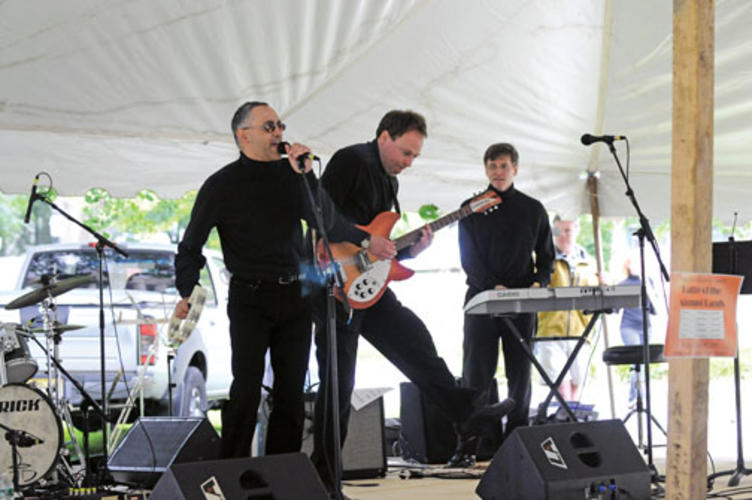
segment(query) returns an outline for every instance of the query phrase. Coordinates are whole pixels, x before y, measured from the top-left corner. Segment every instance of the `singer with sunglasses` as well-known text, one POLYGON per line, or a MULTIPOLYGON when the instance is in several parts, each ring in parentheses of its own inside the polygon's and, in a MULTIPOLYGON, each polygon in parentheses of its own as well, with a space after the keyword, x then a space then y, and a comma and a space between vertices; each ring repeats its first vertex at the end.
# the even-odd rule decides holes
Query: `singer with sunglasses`
MULTIPOLYGON (((233 376, 228 399, 222 409, 221 458, 250 457, 267 349, 274 371, 273 408, 269 416, 265 453, 270 454, 300 451, 304 418, 303 387, 310 349, 312 320, 310 301, 301 295, 300 268, 304 245, 301 219, 316 228, 314 215, 302 183, 307 182, 317 191, 308 146, 283 143, 283 133, 286 128, 273 108, 264 102, 252 101, 239 106, 232 119, 231 126, 234 139, 240 151, 239 158, 211 175, 200 188, 175 259, 176 287, 183 298, 176 306, 176 316, 186 318, 188 311, 187 300, 205 263, 202 250, 212 228, 217 229, 227 269, 233 274, 229 288, 228 310, 232 356, 231 367, 233 376), (306 160, 299 165, 297 158, 306 154, 306 160), (283 159, 280 151, 285 152, 289 158, 283 159)), ((318 201, 322 209, 324 223, 332 241, 347 241, 357 244, 370 237, 337 214, 331 201, 324 194, 318 201)), ((386 239, 374 236, 370 238, 372 248, 386 258, 392 255, 395 245, 386 239)), ((228 341, 218 336, 217 342, 228 341)))

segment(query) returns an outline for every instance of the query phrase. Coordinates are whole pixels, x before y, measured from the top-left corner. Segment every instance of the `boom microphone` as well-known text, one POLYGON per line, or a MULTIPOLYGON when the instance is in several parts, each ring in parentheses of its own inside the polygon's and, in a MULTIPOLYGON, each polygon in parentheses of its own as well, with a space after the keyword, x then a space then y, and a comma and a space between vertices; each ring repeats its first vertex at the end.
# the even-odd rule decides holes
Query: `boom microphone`
POLYGON ((615 141, 620 140, 626 140, 626 136, 610 135, 595 136, 590 134, 583 134, 581 137, 581 143, 586 146, 590 145, 597 142, 603 142, 607 144, 611 144, 615 141))
POLYGON ((37 183, 38 185, 40 175, 38 173, 34 179, 29 198, 27 208, 24 219, 24 223, 29 224, 31 212, 33 205, 37 198, 37 183))
POLYGON ((16 433, 16 445, 23 448, 45 443, 44 441, 36 436, 22 430, 18 430, 16 433))

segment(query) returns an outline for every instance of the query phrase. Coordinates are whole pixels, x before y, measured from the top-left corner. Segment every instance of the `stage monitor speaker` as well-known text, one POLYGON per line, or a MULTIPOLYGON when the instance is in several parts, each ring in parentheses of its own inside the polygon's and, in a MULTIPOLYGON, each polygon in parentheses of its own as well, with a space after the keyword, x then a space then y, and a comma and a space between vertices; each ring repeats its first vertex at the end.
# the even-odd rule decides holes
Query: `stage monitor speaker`
MULTIPOLYGON (((387 467, 384 422, 384 414, 383 397, 380 396, 358 410, 351 408, 346 439, 342 451, 342 479, 361 479, 386 476, 387 467)), ((312 419, 307 417, 304 430, 302 447, 301 451, 309 455, 313 448, 313 424, 312 419)), ((314 414, 315 400, 315 393, 306 393, 306 414, 310 417, 314 414)))
POLYGON ((188 417, 141 417, 135 421, 111 455, 108 461, 108 468, 113 478, 119 482, 149 487, 153 486, 161 474, 174 463, 193 462, 216 459, 219 455, 219 436, 206 418, 188 417))
MULTIPOLYGON (((446 463, 454 453, 457 443, 453 425, 430 400, 424 398, 419 388, 411 382, 400 383, 400 417, 401 427, 400 444, 403 458, 429 464, 446 463)), ((499 447, 502 441, 502 428, 500 422, 481 434, 476 454, 479 460, 487 460, 491 458, 499 447)), ((499 402, 496 380, 493 380, 490 389, 488 404, 499 402)))
POLYGON ((620 419, 583 423, 565 423, 516 428, 503 442, 475 491, 483 500, 492 500, 512 498, 523 500, 563 500, 589 498, 586 493, 592 493, 592 498, 601 498, 598 494, 603 487, 608 498, 650 498, 650 472, 620 419))
POLYGON ((158 481, 150 496, 151 500, 232 500, 237 499, 260 500, 328 500, 328 495, 308 457, 301 453, 292 453, 253 458, 241 458, 192 463, 173 464, 158 481))

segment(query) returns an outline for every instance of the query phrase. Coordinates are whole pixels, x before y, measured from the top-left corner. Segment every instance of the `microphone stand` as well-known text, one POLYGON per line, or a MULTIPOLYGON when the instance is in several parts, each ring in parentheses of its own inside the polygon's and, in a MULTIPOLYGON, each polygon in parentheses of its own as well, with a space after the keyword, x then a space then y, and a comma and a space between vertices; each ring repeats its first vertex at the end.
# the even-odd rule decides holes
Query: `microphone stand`
MULTIPOLYGON (((726 475, 732 475, 728 482, 728 487, 733 487, 738 485, 742 477, 752 474, 752 470, 746 468, 743 454, 742 439, 741 401, 740 378, 739 353, 737 346, 737 352, 734 358, 735 407, 736 413, 737 439, 737 464, 735 469, 731 470, 713 473, 708 477, 709 485, 715 478, 726 475)), ((737 274, 737 250, 734 237, 731 235, 728 239, 729 249, 729 274, 733 275, 737 274)))
POLYGON ((11 428, 5 425, 0 422, 0 428, 6 431, 5 438, 11 445, 12 457, 12 464, 13 476, 12 481, 15 494, 20 494, 18 471, 18 459, 17 448, 19 444, 19 439, 21 438, 23 431, 11 428))
POLYGON ((646 283, 645 258, 644 250, 646 238, 651 245, 659 266, 662 275, 666 281, 671 280, 661 258, 658 245, 647 218, 641 210, 631 186, 618 157, 612 139, 608 144, 609 149, 615 161, 627 189, 625 194, 629 199, 639 217, 640 229, 635 233, 638 238, 640 251, 641 293, 642 326, 643 348, 643 362, 645 373, 645 382, 647 434, 647 442, 646 451, 648 458, 648 463, 651 473, 651 482, 658 480, 658 474, 653 461, 652 446, 652 438, 650 382, 650 376, 649 372, 650 358, 648 328, 648 301, 646 283))
POLYGON ((104 294, 103 271, 104 251, 105 247, 109 247, 123 256, 128 257, 127 253, 121 249, 114 243, 105 237, 70 215, 54 203, 48 200, 45 193, 40 194, 34 193, 30 203, 39 200, 50 206, 63 216, 89 233, 97 240, 96 247, 98 259, 99 299, 99 322, 100 344, 100 376, 102 401, 101 416, 103 451, 103 462, 106 466, 108 460, 107 439, 107 407, 106 392, 105 369, 105 334, 104 329, 105 325, 104 312, 104 294))
MULTIPOLYGON (((324 274, 328 275, 326 308, 327 314, 327 350, 328 364, 327 379, 321 390, 328 391, 324 393, 324 401, 330 401, 328 408, 332 410, 332 437, 334 466, 331 472, 337 500, 342 500, 341 483, 341 444, 339 397, 336 322, 336 311, 335 292, 339 292, 341 297, 345 297, 344 286, 331 250, 323 219, 321 205, 316 203, 312 190, 303 173, 301 181, 305 187, 307 195, 329 263, 329 271, 324 274), (331 394, 331 399, 327 398, 331 394)), ((347 317, 351 317, 352 311, 346 299, 341 301, 345 310, 347 317)), ((299 169, 304 170, 302 160, 299 169)), ((322 434, 326 435, 326 428, 322 434)))
MULTIPOLYGON (((30 335, 30 337, 53 363, 59 372, 63 374, 73 385, 79 392, 83 399, 81 405, 84 427, 84 468, 87 485, 91 483, 89 465, 90 459, 89 436, 89 425, 88 414, 89 408, 92 408, 103 417, 103 421, 108 421, 102 409, 85 389, 83 385, 66 370, 58 360, 56 356, 50 356, 48 351, 34 335, 30 335)), ((106 449, 106 442, 104 442, 105 446, 106 449)))

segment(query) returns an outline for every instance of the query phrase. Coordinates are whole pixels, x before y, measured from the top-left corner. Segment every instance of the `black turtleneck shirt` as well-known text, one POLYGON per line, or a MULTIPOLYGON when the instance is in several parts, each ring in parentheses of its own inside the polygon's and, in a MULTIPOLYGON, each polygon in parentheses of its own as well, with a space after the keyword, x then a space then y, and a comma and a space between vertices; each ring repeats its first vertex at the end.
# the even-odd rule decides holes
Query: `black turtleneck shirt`
POLYGON ((352 145, 339 150, 331 158, 321 178, 322 185, 327 191, 341 213, 357 224, 368 225, 379 213, 391 210, 398 190, 398 179, 394 176, 389 176, 382 165, 379 155, 377 142, 374 140, 370 142, 352 145))
MULTIPOLYGON (((399 184, 397 177, 387 174, 380 160, 377 141, 373 140, 366 143, 355 144, 338 150, 331 158, 321 178, 321 182, 339 211, 352 222, 361 225, 367 225, 380 213, 391 210, 397 203, 397 195, 399 184)), ((398 261, 409 257, 410 247, 401 249, 397 256, 398 261)))
MULTIPOLYGON (((544 288, 550 281, 555 253, 550 225, 546 211, 539 201, 515 189, 514 185, 504 192, 498 191, 489 184, 489 188, 501 196, 502 202, 496 210, 486 213, 475 213, 459 222, 459 237, 462 266, 466 273, 469 287, 468 298, 480 291, 491 289, 500 284, 510 288, 527 288, 537 281, 544 288)), ((463 205, 467 204, 470 200, 466 200, 463 205)))
MULTIPOLYGON (((240 158, 211 175, 200 188, 192 210, 191 217, 175 258, 176 286, 182 297, 188 296, 199 279, 199 273, 205 262, 201 250, 212 228, 217 227, 227 269, 234 275, 247 280, 270 279, 299 274, 304 245, 301 219, 306 220, 311 227, 317 227, 303 183, 303 176, 294 172, 286 159, 270 162, 262 162, 250 159, 241 153, 240 158)), ((324 195, 320 201, 330 240, 335 241, 348 241, 358 244, 369 235, 347 222, 337 214, 328 196, 324 195)), ((317 181, 312 172, 305 176, 317 198, 317 181)))

